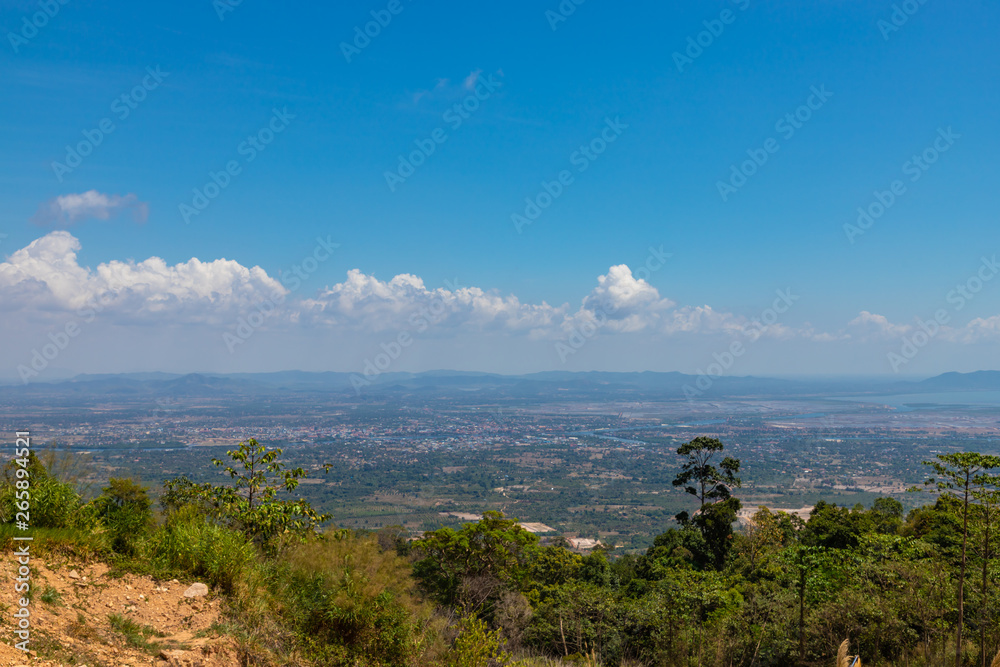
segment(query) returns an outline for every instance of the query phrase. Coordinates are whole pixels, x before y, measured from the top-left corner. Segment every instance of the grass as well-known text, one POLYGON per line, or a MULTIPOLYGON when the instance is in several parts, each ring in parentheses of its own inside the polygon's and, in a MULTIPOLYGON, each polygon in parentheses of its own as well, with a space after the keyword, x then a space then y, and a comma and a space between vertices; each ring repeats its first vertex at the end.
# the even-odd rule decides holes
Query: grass
POLYGON ((139 624, 119 614, 109 614, 108 619, 112 629, 121 634, 129 646, 155 654, 160 650, 160 645, 148 640, 152 637, 164 637, 165 635, 151 627, 139 624))
POLYGON ((62 602, 62 594, 56 589, 49 584, 41 594, 39 598, 43 603, 51 605, 60 605, 62 602))
MULTIPOLYGON (((33 542, 32 553, 39 556, 58 556, 87 562, 93 560, 112 560, 114 555, 109 546, 105 533, 94 532, 89 530, 68 528, 37 528, 32 530, 33 542)), ((11 524, 0 524, 0 548, 11 551, 15 545, 13 536, 24 535, 11 524)))

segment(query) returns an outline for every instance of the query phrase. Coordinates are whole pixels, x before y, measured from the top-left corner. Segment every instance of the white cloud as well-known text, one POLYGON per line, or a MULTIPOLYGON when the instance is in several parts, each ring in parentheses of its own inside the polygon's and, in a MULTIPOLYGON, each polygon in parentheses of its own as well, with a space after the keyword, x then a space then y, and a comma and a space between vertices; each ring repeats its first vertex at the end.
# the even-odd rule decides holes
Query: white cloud
POLYGON ((953 342, 969 344, 985 342, 995 342, 1000 341, 1000 314, 984 318, 975 318, 962 327, 958 328, 942 327, 941 335, 945 339, 953 342))
MULTIPOLYGON (((678 305, 624 265, 611 266, 574 310, 569 304, 523 303, 516 295, 452 284, 429 289, 418 275, 400 274, 385 281, 351 268, 344 280, 319 290, 312 297, 291 299, 289 290, 259 267, 247 267, 234 260, 203 261, 196 258, 170 265, 158 257, 108 261, 91 268, 79 264, 80 241, 71 234, 61 230, 48 233, 0 262, 0 310, 29 312, 32 320, 68 317, 99 304, 104 318, 113 323, 200 323, 227 327, 268 300, 283 302, 269 321, 272 325, 335 332, 373 333, 407 331, 446 338, 459 332, 486 332, 559 341, 580 325, 595 324, 595 335, 608 336, 625 333, 642 333, 649 337, 698 336, 748 337, 757 329, 748 317, 715 309, 708 305, 678 305)), ((773 323, 761 334, 769 339, 829 342, 848 339, 863 342, 896 340, 916 330, 916 324, 897 324, 880 314, 863 311, 838 332, 818 331, 808 324, 773 323)), ((942 326, 936 339, 961 344, 1000 341, 1000 315, 976 318, 964 325, 942 326)))
POLYGON ((314 298, 303 301, 303 308, 314 320, 334 326, 341 326, 373 331, 422 328, 421 322, 431 324, 437 329, 459 328, 516 332, 527 332, 552 327, 565 310, 543 303, 539 305, 523 304, 514 295, 504 296, 478 288, 453 285, 428 290, 420 277, 401 273, 385 283, 356 269, 351 269, 345 281, 323 289, 314 298))
POLYGON ((0 301, 8 307, 31 308, 42 311, 77 311, 99 305, 112 316, 127 321, 161 319, 165 322, 218 322, 226 313, 248 308, 263 299, 285 294, 287 290, 259 267, 247 268, 234 261, 222 259, 204 263, 196 258, 171 266, 158 257, 152 257, 141 262, 116 260, 98 265, 96 269, 82 267, 76 258, 81 242, 66 231, 54 231, 12 254, 0 267, 0 301))
POLYGON ((759 336, 778 338, 791 338, 799 335, 799 331, 780 323, 773 323, 765 328, 753 327, 749 318, 731 313, 718 311, 707 305, 677 307, 676 302, 660 295, 659 291, 644 280, 635 278, 627 265, 617 265, 610 268, 608 273, 598 277, 598 284, 583 301, 581 309, 564 322, 563 329, 571 329, 586 322, 602 323, 598 330, 608 333, 644 331, 666 335, 690 334, 694 335, 759 336))
POLYGON ((664 313, 675 305, 673 301, 661 297, 657 289, 644 280, 635 278, 627 265, 611 266, 608 273, 597 278, 598 284, 583 300, 580 310, 564 322, 564 328, 571 328, 586 322, 604 321, 603 327, 611 331, 632 332, 641 331, 654 326, 660 321, 664 313))
POLYGON ((923 327, 918 320, 914 320, 914 324, 894 324, 884 316, 863 311, 849 323, 847 332, 844 337, 857 339, 863 341, 896 340, 914 333, 920 329, 933 328, 935 340, 961 344, 970 344, 1000 341, 1000 315, 975 318, 962 325, 939 324, 928 318, 923 327))
POLYGON ((130 211, 134 222, 144 223, 148 217, 148 204, 139 201, 134 193, 123 196, 102 194, 94 189, 78 194, 60 195, 42 204, 31 220, 35 225, 46 227, 68 227, 82 220, 89 219, 108 220, 124 211, 130 211))
POLYGON ((848 324, 849 337, 860 339, 864 341, 877 340, 888 340, 897 338, 905 335, 911 331, 912 327, 908 325, 893 324, 885 316, 867 311, 861 311, 858 316, 851 320, 848 324))
POLYGON ((479 77, 482 73, 482 69, 476 69, 469 74, 463 81, 463 87, 467 90, 473 90, 479 77))

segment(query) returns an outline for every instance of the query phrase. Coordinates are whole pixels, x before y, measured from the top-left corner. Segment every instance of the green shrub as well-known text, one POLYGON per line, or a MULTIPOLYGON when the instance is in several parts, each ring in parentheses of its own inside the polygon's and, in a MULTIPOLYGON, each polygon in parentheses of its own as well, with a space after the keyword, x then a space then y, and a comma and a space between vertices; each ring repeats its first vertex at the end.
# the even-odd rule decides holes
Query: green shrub
POLYGON ((462 618, 458 625, 459 633, 446 657, 445 662, 446 667, 488 667, 507 664, 510 660, 510 655, 502 651, 499 631, 489 631, 485 622, 474 616, 470 615, 462 618))
POLYGON ((162 530, 157 532, 153 545, 153 553, 163 566, 182 570, 196 577, 203 577, 211 585, 232 593, 239 585, 251 586, 257 584, 259 576, 257 569, 258 553, 253 543, 241 533, 216 524, 193 508, 183 508, 172 516, 162 530))
POLYGON ((311 660, 317 665, 409 665, 434 648, 434 632, 430 629, 431 608, 413 597, 414 583, 409 574, 409 565, 392 551, 381 551, 375 538, 342 537, 338 539, 319 539, 292 547, 278 572, 275 594, 311 660))
POLYGON ((97 516, 108 531, 112 548, 118 553, 125 556, 136 556, 137 546, 141 539, 146 536, 153 524, 152 504, 147 494, 147 489, 137 484, 131 479, 111 477, 107 487, 102 490, 102 495, 95 499, 92 504, 97 516))
POLYGON ((31 451, 27 459, 28 476, 26 480, 17 477, 18 464, 13 460, 4 467, 0 484, 0 522, 9 524, 15 522, 17 512, 22 511, 16 504, 25 500, 29 503, 29 523, 32 529, 63 528, 93 529, 96 524, 93 515, 84 506, 80 493, 76 490, 74 466, 76 462, 73 455, 60 456, 56 453, 49 453, 43 461, 31 451), (31 486, 27 489, 18 489, 16 485, 19 481, 28 481, 31 486), (22 492, 26 490, 30 496, 24 498, 22 492), (68 479, 61 479, 60 474, 66 475, 68 479), (23 497, 18 497, 20 491, 23 497))

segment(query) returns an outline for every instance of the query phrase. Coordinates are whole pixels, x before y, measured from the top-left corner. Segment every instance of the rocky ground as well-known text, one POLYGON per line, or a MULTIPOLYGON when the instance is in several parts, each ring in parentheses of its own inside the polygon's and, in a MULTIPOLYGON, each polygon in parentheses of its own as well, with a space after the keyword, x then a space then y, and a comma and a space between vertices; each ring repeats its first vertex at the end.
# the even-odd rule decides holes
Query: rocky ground
POLYGON ((14 647, 16 599, 22 596, 14 591, 17 564, 9 558, 1 567, 3 584, 0 590, 0 667, 28 666, 123 667, 146 665, 162 667, 239 667, 232 641, 216 631, 221 603, 208 588, 191 581, 157 581, 150 578, 131 575, 111 577, 107 565, 94 563, 86 564, 50 557, 44 561, 32 560, 31 651, 28 655, 14 647))

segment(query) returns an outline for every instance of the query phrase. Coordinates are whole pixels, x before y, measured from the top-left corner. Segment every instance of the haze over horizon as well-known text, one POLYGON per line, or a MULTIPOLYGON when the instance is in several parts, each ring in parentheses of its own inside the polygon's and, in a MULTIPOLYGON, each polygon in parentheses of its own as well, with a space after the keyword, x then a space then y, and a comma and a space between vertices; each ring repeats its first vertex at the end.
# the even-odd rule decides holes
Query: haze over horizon
POLYGON ((0 13, 8 50, 3 64, 9 103, 0 112, 8 140, 0 160, 4 207, 0 207, 0 377, 34 382, 81 373, 152 371, 252 372, 297 369, 359 373, 384 358, 386 372, 447 368, 516 374, 545 370, 672 371, 694 374, 717 363, 732 376, 847 375, 918 377, 990 367, 1000 341, 1000 267, 988 239, 995 233, 998 138, 997 42, 1000 7, 926 3, 900 20, 890 3, 865 3, 833 9, 736 0, 707 7, 644 6, 633 12, 586 2, 565 17, 552 5, 481 7, 472 28, 461 10, 402 2, 386 21, 385 3, 292 11, 247 3, 174 7, 69 2, 32 34, 23 25, 38 7, 16 2, 0 13), (383 24, 367 40, 357 34, 379 16, 383 24))

